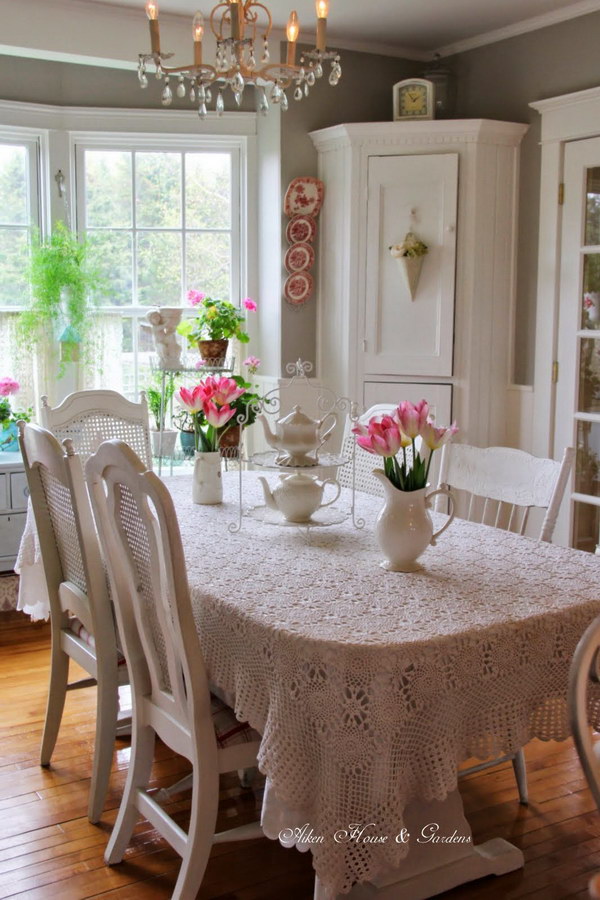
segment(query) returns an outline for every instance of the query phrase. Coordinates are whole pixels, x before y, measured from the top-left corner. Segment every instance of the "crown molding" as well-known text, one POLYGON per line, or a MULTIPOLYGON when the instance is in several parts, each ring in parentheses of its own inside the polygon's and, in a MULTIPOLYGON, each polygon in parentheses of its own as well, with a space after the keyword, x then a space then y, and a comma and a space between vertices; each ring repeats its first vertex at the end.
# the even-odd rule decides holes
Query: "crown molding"
POLYGON ((487 32, 459 41, 438 48, 437 52, 442 58, 466 52, 484 46, 567 21, 574 18, 600 11, 600 0, 578 0, 566 7, 538 15, 504 27, 487 32))
POLYGON ((338 125, 312 132, 309 134, 318 151, 328 151, 367 143, 392 144, 397 145, 400 139, 405 144, 446 144, 472 142, 510 146, 518 146, 529 126, 524 124, 482 119, 465 119, 463 120, 430 120, 415 122, 354 123, 338 125))
POLYGON ((157 134, 162 138, 166 135, 183 138, 213 136, 252 136, 257 134, 257 115, 251 112, 225 112, 221 117, 211 111, 202 123, 193 110, 143 109, 128 109, 85 107, 71 107, 0 100, 0 116, 3 125, 20 128, 24 127, 48 130, 63 130, 89 133, 111 131, 122 133, 157 134))
POLYGON ((529 106, 537 111, 542 118, 541 137, 542 145, 557 142, 586 138, 594 133, 594 128, 589 124, 600 121, 600 86, 581 91, 530 103, 529 106))

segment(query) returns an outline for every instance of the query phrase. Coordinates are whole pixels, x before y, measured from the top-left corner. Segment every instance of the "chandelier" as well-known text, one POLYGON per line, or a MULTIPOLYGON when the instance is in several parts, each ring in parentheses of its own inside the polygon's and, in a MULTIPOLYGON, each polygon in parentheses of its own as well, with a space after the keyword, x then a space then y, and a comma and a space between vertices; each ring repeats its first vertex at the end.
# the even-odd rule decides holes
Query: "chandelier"
POLYGON ((138 78, 142 89, 148 86, 147 65, 154 64, 156 78, 164 81, 161 97, 162 105, 169 106, 175 93, 180 99, 188 96, 192 103, 198 103, 198 115, 204 119, 215 94, 215 111, 221 116, 225 110, 224 91, 230 89, 237 105, 241 105, 245 87, 252 84, 257 90, 257 110, 266 115, 271 104, 278 104, 284 112, 289 106, 288 88, 297 102, 308 96, 312 87, 324 74, 323 62, 330 61, 329 85, 337 86, 342 74, 339 53, 326 48, 326 28, 329 0, 316 0, 317 27, 315 49, 303 52, 296 63, 296 49, 299 32, 299 23, 296 11, 291 12, 287 25, 287 54, 285 63, 270 61, 268 41, 272 28, 272 18, 267 6, 257 0, 221 0, 210 12, 209 26, 216 39, 216 56, 213 64, 207 64, 203 59, 204 16, 196 11, 192 24, 194 64, 170 68, 163 63, 174 55, 161 52, 157 2, 149 0, 145 6, 150 28, 151 53, 139 54, 138 78))

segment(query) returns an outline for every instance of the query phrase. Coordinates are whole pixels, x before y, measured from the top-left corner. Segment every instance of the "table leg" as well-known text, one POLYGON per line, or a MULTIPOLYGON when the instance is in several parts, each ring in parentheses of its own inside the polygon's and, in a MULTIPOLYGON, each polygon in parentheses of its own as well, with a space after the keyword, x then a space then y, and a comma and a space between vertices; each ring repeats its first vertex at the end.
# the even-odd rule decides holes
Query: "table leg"
MULTIPOLYGON (((459 885, 491 874, 502 875, 522 867, 524 863, 523 853, 504 839, 496 838, 477 846, 473 846, 471 829, 466 819, 460 793, 455 789, 443 802, 435 801, 429 803, 414 801, 406 810, 405 818, 408 834, 409 853, 399 868, 377 878, 374 883, 355 885, 349 894, 340 896, 338 900, 425 900, 459 885)), ((314 900, 336 900, 316 877, 314 900)), ((394 841, 397 835, 390 835, 389 840, 394 841)))

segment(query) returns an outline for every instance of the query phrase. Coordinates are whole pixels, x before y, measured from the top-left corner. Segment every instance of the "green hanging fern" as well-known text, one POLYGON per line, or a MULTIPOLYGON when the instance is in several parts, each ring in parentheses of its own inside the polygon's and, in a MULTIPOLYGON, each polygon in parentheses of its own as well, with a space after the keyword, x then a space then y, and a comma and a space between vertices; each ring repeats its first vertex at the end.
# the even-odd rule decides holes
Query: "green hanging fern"
MULTIPOLYGON (((93 357, 92 319, 91 314, 95 301, 95 297, 103 283, 99 270, 91 261, 89 243, 78 239, 77 234, 69 229, 64 223, 58 221, 48 239, 41 239, 39 232, 33 235, 30 263, 28 272, 32 290, 32 300, 28 308, 21 313, 18 324, 18 335, 23 348, 32 352, 42 344, 47 345, 49 341, 54 349, 58 330, 67 329, 67 334, 73 338, 72 343, 67 350, 72 350, 80 343, 84 346, 83 360, 90 364, 93 357)), ((64 363, 61 361, 59 375, 64 374, 64 363)))

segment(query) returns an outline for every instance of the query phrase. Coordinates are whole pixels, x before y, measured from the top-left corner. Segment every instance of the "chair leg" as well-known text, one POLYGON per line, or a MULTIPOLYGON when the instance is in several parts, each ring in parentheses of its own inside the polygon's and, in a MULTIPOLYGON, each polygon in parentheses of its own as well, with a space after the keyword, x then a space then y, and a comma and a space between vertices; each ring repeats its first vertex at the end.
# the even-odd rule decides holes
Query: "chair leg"
POLYGON ((129 841, 138 816, 138 810, 135 802, 137 789, 146 789, 149 781, 154 757, 155 734, 153 729, 147 726, 141 728, 136 725, 134 716, 133 734, 130 765, 118 816, 105 852, 105 861, 109 866, 121 862, 129 841))
POLYGON ((215 833, 219 796, 219 782, 218 775, 203 781, 199 772, 195 770, 192 792, 190 823, 188 831, 188 844, 171 900, 188 900, 197 896, 203 879, 211 850, 215 833))
POLYGON ((117 724, 118 710, 118 686, 116 677, 105 678, 98 674, 96 726, 93 764, 88 807, 88 819, 93 825, 99 820, 103 809, 107 791, 112 763, 117 724))
POLYGON ((68 682, 69 656, 61 649, 59 636, 53 637, 52 643, 50 680, 46 714, 41 748, 40 761, 41 766, 48 766, 54 750, 63 713, 68 682))
POLYGON ((515 755, 512 762, 519 793, 519 802, 524 805, 528 805, 528 795, 526 769, 526 764, 524 752, 521 748, 515 755))

